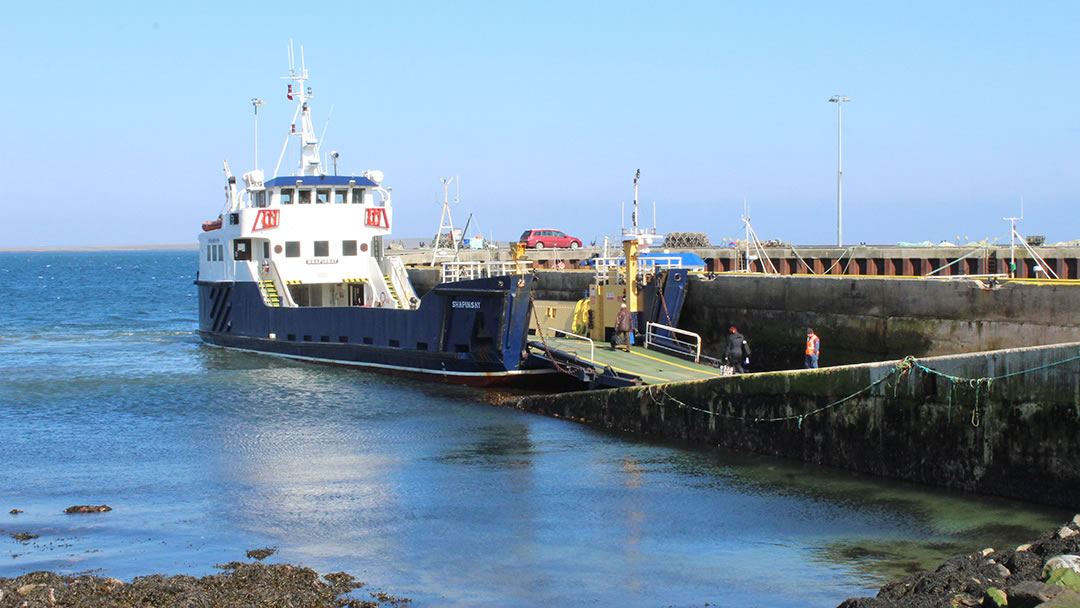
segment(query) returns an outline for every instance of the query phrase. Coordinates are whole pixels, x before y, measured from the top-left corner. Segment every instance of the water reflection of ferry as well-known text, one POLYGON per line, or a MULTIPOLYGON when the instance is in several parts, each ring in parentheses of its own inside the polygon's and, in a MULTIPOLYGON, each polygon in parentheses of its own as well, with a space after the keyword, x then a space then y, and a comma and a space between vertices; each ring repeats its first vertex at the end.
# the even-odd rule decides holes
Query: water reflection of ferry
POLYGON ((300 165, 295 174, 266 178, 258 167, 243 175, 239 184, 226 163, 226 205, 218 219, 204 223, 199 238, 201 258, 198 277, 200 337, 211 345, 322 362, 372 368, 470 384, 505 384, 528 374, 551 371, 527 364, 526 345, 533 279, 511 264, 482 278, 441 284, 418 298, 400 258, 384 256, 382 242, 394 223, 391 197, 380 170, 345 176, 325 174, 310 114, 311 91, 303 61, 297 70, 291 58, 287 99, 295 102, 300 122, 291 126, 289 137, 299 138, 300 165))

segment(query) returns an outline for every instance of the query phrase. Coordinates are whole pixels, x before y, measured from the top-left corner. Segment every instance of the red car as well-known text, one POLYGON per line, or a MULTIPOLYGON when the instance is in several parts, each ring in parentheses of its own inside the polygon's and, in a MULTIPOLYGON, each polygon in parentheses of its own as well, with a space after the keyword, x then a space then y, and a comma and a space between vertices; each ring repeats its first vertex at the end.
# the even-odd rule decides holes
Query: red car
POLYGON ((523 243, 527 248, 543 249, 547 247, 554 248, 565 248, 576 249, 582 246, 581 240, 567 235, 561 231, 553 230, 526 230, 520 237, 519 242, 523 243))

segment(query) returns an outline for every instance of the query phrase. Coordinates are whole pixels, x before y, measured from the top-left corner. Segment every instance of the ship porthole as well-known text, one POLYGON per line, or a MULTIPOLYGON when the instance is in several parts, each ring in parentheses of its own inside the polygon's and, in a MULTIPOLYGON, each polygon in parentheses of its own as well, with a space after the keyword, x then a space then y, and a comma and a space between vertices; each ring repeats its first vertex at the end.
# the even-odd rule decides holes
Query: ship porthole
POLYGON ((281 245, 279 244, 274 246, 274 252, 277 254, 281 254, 283 250, 281 245))

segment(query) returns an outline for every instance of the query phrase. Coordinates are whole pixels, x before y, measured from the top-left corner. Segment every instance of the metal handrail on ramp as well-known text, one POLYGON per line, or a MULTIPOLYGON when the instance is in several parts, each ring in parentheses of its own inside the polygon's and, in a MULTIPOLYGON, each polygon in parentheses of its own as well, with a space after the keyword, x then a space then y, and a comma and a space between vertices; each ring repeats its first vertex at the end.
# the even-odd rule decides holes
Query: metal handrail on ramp
POLYGON ((662 338, 667 342, 686 347, 690 354, 693 354, 695 363, 700 363, 701 355, 701 346, 702 340, 699 334, 669 326, 651 322, 647 322, 645 337, 645 349, 651 346, 683 354, 687 354, 686 352, 658 343, 655 338, 662 338), (674 334, 681 334, 692 338, 696 341, 692 342, 677 339, 674 334), (661 335, 655 332, 653 328, 668 331, 672 335, 661 335))
POLYGON ((590 346, 590 359, 595 360, 595 344, 593 340, 587 337, 556 328, 545 328, 551 331, 566 335, 566 336, 584 340, 589 342, 590 346))

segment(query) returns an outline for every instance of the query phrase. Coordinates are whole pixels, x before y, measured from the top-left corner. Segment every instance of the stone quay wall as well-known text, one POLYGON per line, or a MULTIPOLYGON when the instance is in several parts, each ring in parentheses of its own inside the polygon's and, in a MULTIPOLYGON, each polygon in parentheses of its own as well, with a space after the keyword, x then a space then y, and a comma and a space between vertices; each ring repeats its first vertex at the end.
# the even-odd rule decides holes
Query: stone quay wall
POLYGON ((992 289, 982 282, 969 279, 946 280, 854 277, 823 277, 729 274, 691 282, 679 327, 702 335, 703 343, 721 351, 729 325, 735 325, 752 345, 754 371, 801 368, 807 327, 813 327, 821 339, 821 366, 902 358, 909 355, 921 357, 1080 341, 1080 284, 1039 284, 1007 283, 992 289))
POLYGON ((519 409, 648 437, 778 456, 892 478, 1073 508, 1080 503, 1080 343, 807 370, 771 372, 663 385, 524 397, 509 404, 519 409))

